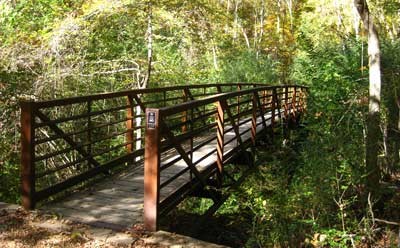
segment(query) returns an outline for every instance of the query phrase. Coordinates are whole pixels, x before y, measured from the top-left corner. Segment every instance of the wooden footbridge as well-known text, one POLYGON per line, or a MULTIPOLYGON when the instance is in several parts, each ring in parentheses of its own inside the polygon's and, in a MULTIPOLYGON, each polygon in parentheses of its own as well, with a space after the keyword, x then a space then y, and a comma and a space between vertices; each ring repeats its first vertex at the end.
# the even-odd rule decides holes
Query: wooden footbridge
MULTIPOLYGON (((260 84, 208 84, 135 90, 45 101, 21 101, 22 159, 22 204, 27 209, 32 209, 40 202, 40 208, 53 211, 82 222, 117 228, 124 228, 136 223, 144 223, 147 230, 156 230, 160 218, 182 201, 185 197, 193 195, 208 197, 214 201, 216 206, 224 198, 219 189, 239 180, 234 174, 242 166, 230 164, 240 155, 250 154, 259 138, 265 139, 269 131, 292 122, 297 122, 305 109, 306 87, 293 85, 267 86, 260 84)), ((248 165, 252 166, 252 157, 242 156, 248 165)))

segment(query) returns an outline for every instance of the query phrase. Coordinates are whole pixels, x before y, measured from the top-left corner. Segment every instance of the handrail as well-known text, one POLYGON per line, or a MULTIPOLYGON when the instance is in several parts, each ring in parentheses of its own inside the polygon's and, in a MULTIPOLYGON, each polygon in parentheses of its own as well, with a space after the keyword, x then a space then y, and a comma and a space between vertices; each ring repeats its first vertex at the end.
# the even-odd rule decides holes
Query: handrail
POLYGON ((83 96, 69 97, 60 99, 44 100, 35 101, 37 108, 40 108, 52 106, 60 106, 79 103, 85 102, 89 100, 96 100, 113 98, 118 97, 135 94, 145 94, 162 92, 167 91, 171 91, 182 90, 187 88, 192 89, 198 89, 206 87, 215 87, 220 86, 224 87, 229 86, 253 86, 266 85, 259 83, 232 83, 220 84, 214 83, 212 84, 207 84, 185 85, 180 85, 161 87, 154 88, 136 89, 128 90, 124 91, 112 92, 101 93, 83 96))
POLYGON ((211 96, 200 99, 189 101, 179 104, 172 106, 164 107, 159 109, 160 112, 166 115, 171 115, 179 112, 190 107, 197 107, 206 104, 211 103, 217 100, 225 100, 229 98, 245 95, 251 92, 264 90, 264 91, 273 89, 284 88, 290 88, 295 87, 307 89, 308 87, 304 86, 294 85, 283 85, 281 86, 259 86, 256 88, 252 88, 250 89, 227 93, 221 93, 211 96))

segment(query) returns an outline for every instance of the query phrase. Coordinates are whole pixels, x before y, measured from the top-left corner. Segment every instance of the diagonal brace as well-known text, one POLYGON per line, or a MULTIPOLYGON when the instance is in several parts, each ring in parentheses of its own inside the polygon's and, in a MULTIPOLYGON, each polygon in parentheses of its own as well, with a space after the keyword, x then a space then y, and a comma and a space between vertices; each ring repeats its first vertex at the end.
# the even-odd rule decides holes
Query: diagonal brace
POLYGON ((52 123, 51 122, 50 118, 49 118, 44 114, 38 110, 36 110, 36 115, 44 122, 48 122, 48 126, 58 135, 62 137, 70 146, 80 153, 83 157, 87 157, 89 162, 93 165, 96 166, 100 166, 100 163, 95 160, 92 155, 88 153, 81 147, 70 137, 66 135, 64 131, 59 128, 56 124, 52 123))
POLYGON ((184 150, 177 140, 174 135, 164 122, 163 120, 160 120, 160 126, 162 131, 163 129, 162 135, 173 144, 174 147, 188 166, 189 166, 190 170, 194 173, 195 177, 200 181, 203 186, 206 186, 206 182, 198 170, 193 164, 184 150))

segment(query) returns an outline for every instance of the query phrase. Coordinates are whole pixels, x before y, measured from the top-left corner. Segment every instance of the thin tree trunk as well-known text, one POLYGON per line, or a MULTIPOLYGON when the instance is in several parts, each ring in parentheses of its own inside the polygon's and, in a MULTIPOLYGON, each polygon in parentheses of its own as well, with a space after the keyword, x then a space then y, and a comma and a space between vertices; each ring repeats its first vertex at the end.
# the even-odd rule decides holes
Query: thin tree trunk
POLYGON ((368 34, 368 45, 369 67, 369 109, 367 123, 366 154, 366 186, 368 191, 377 198, 379 195, 379 182, 381 175, 381 171, 378 164, 379 140, 381 136, 380 132, 380 112, 381 90, 381 80, 380 57, 379 39, 377 30, 375 26, 371 15, 370 14, 366 0, 354 0, 354 4, 362 20, 364 29, 368 34))
POLYGON ((235 0, 234 18, 234 25, 233 30, 234 28, 233 32, 234 30, 233 37, 233 42, 235 42, 237 38, 237 34, 238 22, 238 12, 239 0, 235 0))
POLYGON ((280 17, 281 5, 281 1, 279 0, 277 0, 277 30, 276 30, 279 37, 280 29, 280 17))
POLYGON ((359 16, 357 8, 354 5, 353 8, 353 12, 352 10, 353 20, 353 26, 356 38, 358 41, 359 35, 359 28, 360 16, 359 16))
MULTIPOLYGON (((227 3, 226 11, 226 15, 228 16, 230 11, 230 0, 228 0, 227 3)), ((227 22, 225 25, 225 33, 228 34, 229 32, 229 27, 227 22)))
POLYGON ((248 37, 244 28, 242 28, 242 32, 245 39, 246 44, 248 49, 250 50, 250 43, 248 37))
POLYGON ((256 48, 256 57, 258 61, 260 50, 260 49, 263 37, 265 13, 265 4, 264 0, 261 1, 260 19, 260 32, 256 48))
POLYGON ((254 31, 253 35, 254 39, 253 40, 253 46, 255 50, 257 50, 257 46, 258 34, 257 28, 258 20, 258 14, 256 9, 255 8, 254 15, 254 24, 253 29, 254 27, 253 33, 254 31))
POLYGON ((152 56, 153 42, 152 37, 153 39, 152 28, 152 1, 150 0, 148 2, 148 18, 147 37, 147 49, 148 47, 147 56, 147 67, 148 65, 146 77, 143 83, 140 88, 147 88, 149 84, 151 76, 152 66, 152 56))
MULTIPOLYGON (((139 81, 139 88, 146 88, 150 85, 150 81, 152 69, 152 56, 153 42, 152 37, 153 39, 152 26, 152 1, 150 0, 148 2, 148 14, 147 41, 147 46, 148 50, 147 53, 147 72, 145 78, 141 84, 139 81)), ((140 106, 136 106, 135 113, 136 117, 137 116, 135 120, 137 129, 136 130, 136 150, 140 150, 142 147, 142 131, 140 127, 142 124, 142 120, 141 113, 142 115, 142 110, 140 106)), ((137 156, 136 161, 140 160, 139 156, 138 158, 137 156)), ((140 94, 138 97, 141 98, 140 94)))
POLYGON ((217 54, 216 47, 214 44, 212 47, 213 58, 213 62, 214 68, 216 70, 218 70, 218 63, 217 54))
POLYGON ((286 0, 286 3, 288 7, 290 22, 290 31, 293 32, 293 1, 291 0, 286 0))

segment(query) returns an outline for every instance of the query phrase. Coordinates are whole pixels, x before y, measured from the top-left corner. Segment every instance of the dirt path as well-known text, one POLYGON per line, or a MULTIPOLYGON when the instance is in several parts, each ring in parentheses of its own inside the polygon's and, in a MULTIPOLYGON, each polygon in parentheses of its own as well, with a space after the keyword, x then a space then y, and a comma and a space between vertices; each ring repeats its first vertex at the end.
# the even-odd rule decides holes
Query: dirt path
POLYGON ((141 226, 135 226, 123 232, 116 232, 108 229, 96 228, 66 220, 55 214, 46 214, 35 211, 25 211, 17 206, 8 204, 0 203, 0 247, 36 248, 43 247, 64 247, 69 248, 94 247, 98 248, 105 247, 149 247, 153 248, 176 247, 213 247, 217 248, 222 246, 215 245, 172 233, 165 232, 149 233, 145 232, 141 226))

